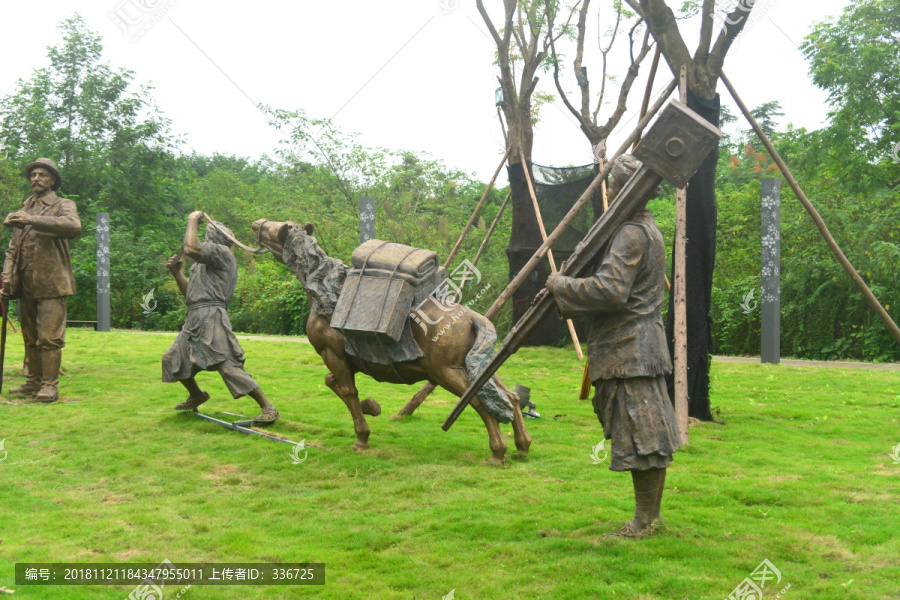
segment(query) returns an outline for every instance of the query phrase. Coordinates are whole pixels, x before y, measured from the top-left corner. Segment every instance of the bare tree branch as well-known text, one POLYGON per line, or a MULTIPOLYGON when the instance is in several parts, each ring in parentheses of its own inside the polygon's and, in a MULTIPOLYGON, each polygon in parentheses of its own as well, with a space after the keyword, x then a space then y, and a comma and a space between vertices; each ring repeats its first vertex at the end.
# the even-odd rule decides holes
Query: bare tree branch
POLYGON ((748 10, 741 1, 737 6, 725 20, 725 27, 718 37, 711 53, 706 62, 710 77, 714 80, 717 80, 722 71, 724 60, 734 40, 743 29, 749 19, 749 15, 752 10, 752 5, 748 10))
POLYGON ((643 10, 640 5, 638 0, 624 0, 635 12, 642 20, 646 20, 644 15, 643 10))
POLYGON ((499 47, 504 44, 490 18, 485 11, 482 0, 476 0, 476 6, 480 14, 497 46, 499 47))
POLYGON ((680 69, 683 64, 688 64, 688 87, 694 87, 694 64, 689 51, 681 35, 673 11, 661 0, 640 0, 640 5, 645 19, 671 71, 676 78, 680 75, 680 69))
POLYGON ((713 13, 715 9, 715 0, 704 0, 701 12, 701 25, 700 40, 694 58, 695 62, 705 63, 710 50, 710 46, 713 32, 713 13))
POLYGON ((619 92, 618 102, 615 110, 606 123, 602 128, 606 131, 608 135, 619 122, 627 109, 627 98, 634 83, 639 73, 639 66, 648 54, 651 47, 649 43, 650 33, 648 28, 645 32, 641 49, 638 55, 632 63, 624 80, 619 92))
MULTIPOLYGON (((561 99, 569 110, 575 117, 580 119, 580 113, 571 103, 566 93, 562 87, 559 76, 559 56, 555 48, 555 42, 559 37, 552 37, 552 31, 554 19, 551 4, 551 0, 545 0, 545 8, 548 19, 548 38, 549 38, 551 54, 553 58, 554 72, 554 80, 556 87, 561 99)), ((583 45, 579 42, 579 48, 583 45)), ((586 5, 590 1, 586 0, 586 5)))
MULTIPOLYGON (((553 71, 556 88, 567 109, 578 119, 581 128, 592 145, 598 144, 605 139, 620 120, 626 109, 627 96, 638 74, 641 61, 645 58, 651 47, 649 30, 645 31, 639 53, 635 56, 634 47, 634 34, 641 23, 641 19, 629 30, 631 64, 619 93, 619 98, 614 113, 603 126, 598 125, 597 120, 603 102, 607 81, 608 57, 625 17, 622 5, 617 5, 616 19, 608 45, 601 40, 599 47, 602 60, 602 66, 600 78, 600 89, 595 110, 591 112, 592 99, 589 80, 583 72, 584 46, 586 35, 586 22, 591 0, 584 0, 584 4, 574 6, 570 12, 566 27, 571 22, 574 11, 578 9, 578 21, 576 25, 576 54, 572 64, 581 95, 580 109, 574 105, 563 88, 560 75, 560 62, 555 43, 559 36, 548 30, 549 50, 553 57, 553 71)), ((555 27, 555 17, 552 0, 545 0, 545 11, 550 28, 555 27)))

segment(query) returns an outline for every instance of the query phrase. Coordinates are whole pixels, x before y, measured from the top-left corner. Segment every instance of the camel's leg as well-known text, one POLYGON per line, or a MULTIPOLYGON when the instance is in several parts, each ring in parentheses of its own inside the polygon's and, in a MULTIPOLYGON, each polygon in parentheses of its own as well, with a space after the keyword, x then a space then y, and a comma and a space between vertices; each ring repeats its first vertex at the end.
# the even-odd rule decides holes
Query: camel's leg
POLYGON ((484 407, 478 398, 473 398, 471 402, 472 406, 481 417, 488 431, 489 437, 489 443, 492 453, 492 458, 489 460, 494 464, 502 464, 504 463, 507 446, 497 421, 484 407))
POLYGON ((372 398, 367 398, 363 400, 362 399, 361 404, 362 412, 366 415, 377 417, 381 414, 381 408, 379 403, 372 398))
POLYGON ((354 374, 347 363, 338 359, 332 352, 327 351, 321 355, 330 371, 325 379, 326 385, 337 395, 341 398, 350 411, 353 419, 357 439, 352 448, 357 451, 369 448, 368 440, 370 433, 370 429, 365 419, 355 383, 354 374))
MULTIPOLYGON (((491 462, 495 464, 503 464, 507 446, 497 421, 484 407, 477 397, 472 399, 471 405, 481 417, 486 427, 489 437, 489 444, 492 454, 491 462)), ((464 369, 460 368, 443 368, 435 378, 442 387, 459 396, 465 392, 469 384, 468 376, 464 369)))
POLYGON ((412 415, 413 413, 436 388, 435 384, 427 383, 414 396, 391 420, 398 420, 404 417, 412 415))
POLYGON ((493 380, 504 393, 506 393, 512 404, 513 410, 513 419, 512 423, 516 448, 524 454, 528 453, 532 441, 527 429, 519 404, 519 397, 505 386, 498 376, 494 376, 493 380))

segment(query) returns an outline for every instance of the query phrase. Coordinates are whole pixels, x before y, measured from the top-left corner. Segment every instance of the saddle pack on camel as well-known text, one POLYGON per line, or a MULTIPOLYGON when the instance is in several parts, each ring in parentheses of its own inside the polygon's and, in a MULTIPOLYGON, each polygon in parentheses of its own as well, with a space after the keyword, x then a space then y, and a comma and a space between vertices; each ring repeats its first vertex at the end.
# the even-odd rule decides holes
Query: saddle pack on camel
POLYGON ((364 243, 353 252, 351 259, 352 268, 348 273, 336 305, 330 325, 344 333, 346 350, 354 356, 380 364, 389 364, 418 358, 423 355, 411 334, 408 320, 411 310, 423 302, 444 279, 444 269, 440 267, 437 252, 374 239, 364 243))

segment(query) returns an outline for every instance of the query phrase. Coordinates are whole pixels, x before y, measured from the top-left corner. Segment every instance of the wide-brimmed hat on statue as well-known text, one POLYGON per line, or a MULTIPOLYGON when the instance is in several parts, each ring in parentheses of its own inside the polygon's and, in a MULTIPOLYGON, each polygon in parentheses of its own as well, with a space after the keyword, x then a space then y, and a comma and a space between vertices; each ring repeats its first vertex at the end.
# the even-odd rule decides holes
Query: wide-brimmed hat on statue
POLYGON ((25 169, 26 178, 30 179, 32 170, 39 167, 49 171, 55 176, 55 182, 52 188, 54 192, 58 190, 61 184, 61 176, 55 162, 47 158, 39 158, 28 164, 25 169))

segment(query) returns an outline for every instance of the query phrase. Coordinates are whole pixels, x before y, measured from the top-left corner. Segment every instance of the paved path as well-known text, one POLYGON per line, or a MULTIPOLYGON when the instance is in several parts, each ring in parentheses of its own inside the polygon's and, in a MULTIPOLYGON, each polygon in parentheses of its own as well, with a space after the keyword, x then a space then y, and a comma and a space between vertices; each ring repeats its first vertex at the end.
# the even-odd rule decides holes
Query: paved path
MULTIPOLYGON (((271 341, 299 343, 309 343, 308 339, 303 336, 281 336, 261 335, 237 334, 236 338, 246 340, 271 341)), ((113 332, 120 333, 143 335, 150 335, 167 336, 174 339, 178 332, 143 331, 137 330, 122 330, 114 329, 113 332)))
MULTIPOLYGON (((824 367, 835 368, 880 370, 900 372, 900 363, 872 363, 841 361, 820 361, 789 359, 782 359, 780 364, 787 366, 824 367)), ((246 340, 270 341, 299 343, 309 343, 307 338, 303 336, 282 336, 237 334, 236 338, 246 340)), ((714 362, 736 363, 747 363, 760 364, 760 357, 742 357, 714 356, 714 362)), ((141 331, 135 330, 113 330, 120 333, 127 333, 145 335, 160 335, 174 338, 177 333, 173 332, 141 331)))
MULTIPOLYGON (((896 371, 900 372, 900 364, 896 363, 873 363, 842 361, 823 361, 788 359, 781 359, 780 364, 788 366, 819 367, 856 369, 884 370, 887 371, 896 371)), ((756 357, 741 357, 713 356, 713 362, 740 363, 749 363, 760 364, 760 358, 756 357)))

